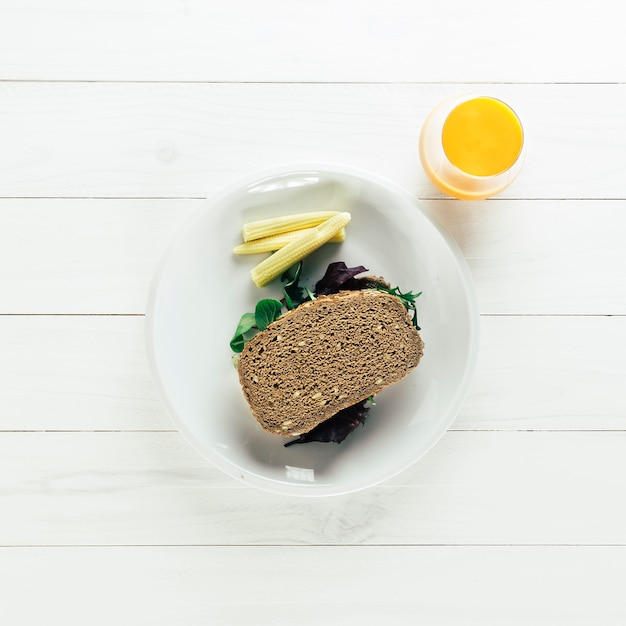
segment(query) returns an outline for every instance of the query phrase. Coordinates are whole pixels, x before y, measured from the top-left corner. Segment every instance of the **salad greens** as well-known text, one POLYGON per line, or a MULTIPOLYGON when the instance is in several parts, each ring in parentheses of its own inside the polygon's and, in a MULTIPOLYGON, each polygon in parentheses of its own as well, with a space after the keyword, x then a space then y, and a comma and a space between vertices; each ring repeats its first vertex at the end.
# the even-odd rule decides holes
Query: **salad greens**
POLYGON ((302 269, 302 260, 282 274, 281 279, 285 284, 283 290, 284 295, 283 300, 288 310, 294 309, 305 301, 315 299, 315 295, 306 287, 302 287, 299 285, 302 269))
MULTIPOLYGON (((289 311, 308 301, 315 300, 318 296, 334 294, 342 290, 358 290, 363 288, 363 283, 355 277, 368 270, 364 266, 349 267, 343 262, 336 262, 329 265, 323 277, 317 282, 313 291, 299 284, 302 271, 302 261, 282 273, 281 280, 283 284, 283 300, 263 299, 256 304, 254 313, 244 313, 240 319, 234 335, 230 342, 230 347, 236 354, 234 358, 235 364, 246 342, 269 325, 283 314, 283 308, 289 311)), ((364 423, 370 408, 376 403, 372 395, 365 400, 344 409, 318 425, 310 431, 284 444, 286 446, 316 441, 340 443, 358 427, 364 423)), ((398 287, 390 288, 378 283, 374 288, 398 297, 409 313, 416 329, 421 330, 417 322, 416 299, 423 293, 403 292, 398 287)))
POLYGON ((360 288, 357 283, 356 287, 351 281, 354 277, 369 270, 363 266, 349 267, 343 262, 334 262, 329 265, 323 277, 315 284, 315 293, 318 295, 329 295, 337 292, 343 289, 349 289, 360 288))
POLYGON ((295 439, 289 441, 284 444, 285 448, 295 444, 309 443, 314 441, 340 443, 360 425, 364 424, 371 405, 368 398, 356 404, 341 410, 330 418, 320 423, 307 433, 301 434, 295 439))
POLYGON ((377 289, 398 297, 412 317, 412 322, 417 330, 421 330, 421 329, 417 322, 417 313, 415 300, 423 293, 421 292, 415 294, 411 291, 402 293, 398 287, 390 289, 378 285, 377 289))
POLYGON ((279 301, 274 299, 263 299, 257 302, 254 313, 244 313, 241 317, 230 344, 231 349, 236 353, 241 353, 246 342, 259 332, 263 330, 272 322, 279 318, 282 314, 284 306, 287 310, 294 309, 305 301, 315 299, 315 295, 307 288, 299 285, 302 268, 301 261, 282 274, 281 280, 285 283, 283 287, 283 299, 279 301))
MULTIPOLYGON (((283 306, 286 310, 291 310, 307 301, 315 300, 317 296, 334 294, 341 290, 353 290, 363 288, 356 276, 369 270, 363 266, 349 267, 343 262, 330 263, 323 277, 317 282, 313 292, 308 287, 299 285, 302 271, 302 260, 291 268, 284 272, 281 278, 283 284, 283 297, 281 301, 270 299, 262 299, 256 305, 254 313, 245 313, 241 316, 233 337, 230 342, 231 349, 236 353, 241 353, 246 342, 282 315, 283 306)), ((415 328, 420 331, 417 321, 416 300, 422 293, 402 292, 398 287, 388 288, 378 284, 377 289, 398 297, 410 314, 415 328)))
POLYGON ((242 351, 246 341, 250 340, 254 335, 263 330, 273 321, 279 318, 282 313, 282 302, 271 299, 262 299, 256 305, 254 313, 244 313, 241 317, 233 337, 230 342, 230 346, 234 353, 239 353, 242 351))

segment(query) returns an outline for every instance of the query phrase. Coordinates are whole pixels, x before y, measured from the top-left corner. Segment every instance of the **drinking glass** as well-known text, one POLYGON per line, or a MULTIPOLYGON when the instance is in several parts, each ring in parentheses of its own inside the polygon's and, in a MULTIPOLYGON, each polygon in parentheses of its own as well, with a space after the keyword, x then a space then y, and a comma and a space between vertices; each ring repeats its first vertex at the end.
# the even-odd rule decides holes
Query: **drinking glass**
POLYGON ((425 171, 435 186, 449 196, 469 200, 478 200, 497 195, 513 182, 521 169, 524 153, 524 131, 518 116, 510 106, 498 99, 487 96, 467 94, 452 97, 441 102, 429 115, 422 128, 419 144, 420 158, 425 171))

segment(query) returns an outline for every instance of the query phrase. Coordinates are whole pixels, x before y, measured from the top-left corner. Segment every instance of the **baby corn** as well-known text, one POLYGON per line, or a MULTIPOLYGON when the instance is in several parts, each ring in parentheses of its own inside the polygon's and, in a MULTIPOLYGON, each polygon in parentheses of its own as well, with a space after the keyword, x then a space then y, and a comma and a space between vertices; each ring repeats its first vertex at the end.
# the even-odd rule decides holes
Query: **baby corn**
POLYGON ((280 249, 260 263, 251 270, 251 277, 257 286, 264 287, 290 267, 327 242, 349 223, 351 217, 350 213, 344 212, 333 215, 309 232, 302 234, 293 241, 280 249))
POLYGON ((315 227, 339 213, 338 211, 314 211, 297 214, 287 215, 245 223, 242 229, 243 240, 246 242, 286 232, 308 228, 315 227))
MULTIPOLYGON (((313 228, 297 230, 261 238, 240 244, 233 249, 234 254, 243 255, 267 252, 273 252, 292 242, 299 236, 312 232, 313 228)), ((346 232, 343 227, 338 233, 329 240, 329 242, 338 243, 345 242, 346 232)))

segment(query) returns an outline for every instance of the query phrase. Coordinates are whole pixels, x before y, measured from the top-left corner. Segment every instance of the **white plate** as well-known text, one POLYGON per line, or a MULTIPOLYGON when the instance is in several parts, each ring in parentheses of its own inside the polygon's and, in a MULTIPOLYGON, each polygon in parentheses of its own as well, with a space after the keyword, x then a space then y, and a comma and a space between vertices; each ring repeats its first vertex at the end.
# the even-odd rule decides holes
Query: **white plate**
POLYGON ((474 291, 467 266, 455 243, 432 219, 414 198, 385 179, 347 167, 305 164, 254 174, 205 202, 174 241, 157 270, 148 303, 147 336, 151 366, 167 406, 179 429, 203 455, 232 476, 269 491, 295 495, 334 495, 362 489, 384 481, 412 465, 436 443, 454 419, 466 394, 477 354, 479 321, 474 291), (248 410, 231 359, 229 343, 241 314, 254 309, 255 302, 264 297, 283 297, 280 280, 261 290, 252 283, 248 271, 262 256, 235 257, 230 250, 240 242, 242 222, 279 214, 330 208, 344 208, 353 214, 344 244, 328 244, 305 260, 302 283, 313 285, 331 261, 343 260, 348 266, 362 265, 402 289, 424 292, 418 300, 418 318, 425 347, 423 361, 408 377, 379 394, 364 426, 359 428, 342 443, 313 443, 283 447, 286 439, 264 432, 248 410))

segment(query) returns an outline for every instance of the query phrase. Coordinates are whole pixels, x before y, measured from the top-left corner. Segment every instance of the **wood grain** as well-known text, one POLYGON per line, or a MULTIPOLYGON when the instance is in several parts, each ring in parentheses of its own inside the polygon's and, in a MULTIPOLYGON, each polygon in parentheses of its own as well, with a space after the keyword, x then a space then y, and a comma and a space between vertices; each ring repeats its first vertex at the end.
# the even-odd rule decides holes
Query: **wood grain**
POLYGON ((586 315, 622 315, 626 313, 626 289, 619 287, 626 262, 626 248, 623 243, 626 232, 626 200, 609 200, 516 201, 495 199, 480 205, 442 201, 426 201, 434 216, 453 235, 468 263, 476 287, 480 310, 483 314, 586 315))
POLYGON ((450 82, 572 82, 612 82, 624 80, 624 49, 619 8, 612 0, 597 0, 593 6, 579 0, 555 6, 552 14, 541 0, 508 3, 505 11, 497 0, 477 0, 470 5, 461 0, 426 3, 402 0, 350 3, 320 0, 313 5, 286 0, 211 2, 200 0, 159 0, 146 3, 141 0, 109 0, 105 3, 84 3, 77 0, 56 0, 53 6, 44 0, 10 3, 3 16, 0 43, 0 77, 23 80, 222 81, 395 82, 420 81, 450 82))
POLYGON ((166 413, 149 370, 146 354, 143 317, 97 316, 1 316, 0 321, 0 341, 3 357, 0 362, 0 430, 82 430, 171 430, 175 427, 166 413))
POLYGON ((0 197, 206 197, 236 179, 255 170, 298 161, 344 162, 388 177, 419 197, 443 197, 429 182, 420 165, 417 148, 420 129, 430 110, 445 97, 475 90, 504 100, 516 109, 524 125, 527 154, 523 171, 502 198, 626 198, 626 182, 621 170, 626 158, 626 84, 501 84, 475 85, 466 83, 372 84, 108 83, 0 82, 0 134, 11 149, 0 152, 0 197))
MULTIPOLYGON (((0 365, 0 430, 83 431, 173 430, 175 426, 165 410, 149 370, 145 349, 145 325, 143 316, 0 316, 0 344, 3 348, 0 365)), ((615 347, 626 345, 626 316, 484 316, 481 321, 481 344, 476 371, 465 402, 452 428, 459 430, 626 430, 626 399, 621 391, 626 374, 626 355, 615 347)))
POLYGON ((375 624, 620 626, 625 623, 626 508, 623 497, 626 468, 626 406, 622 389, 626 368, 626 292, 624 284, 626 216, 626 46, 618 3, 475 0, 356 2, 130 0, 84 3, 77 0, 0 1, 0 569, 0 622, 15 626, 51 623, 101 625, 375 624), (203 199, 252 170, 295 161, 343 162, 383 175, 410 191, 457 240, 475 280, 481 315, 481 353, 466 401, 452 428, 421 462, 379 487, 334 499, 296 499, 264 493, 231 479, 197 454, 175 430, 150 378, 144 341, 146 293, 158 261, 174 233, 203 199), (498 198, 471 204, 446 199, 426 180, 416 152, 420 129, 430 109, 446 96, 469 91, 502 98, 516 109, 524 125, 527 156, 520 178, 498 198))
POLYGON ((626 507, 620 493, 626 468, 626 432, 448 432, 436 447, 415 466, 383 485, 352 495, 318 499, 274 495, 243 485, 199 457, 176 432, 124 432, 90 433, 6 432, 0 436, 0 491, 1 495, 0 546, 86 545, 273 545, 277 544, 410 545, 510 545, 626 545, 626 507))
MULTIPOLYGON (((144 314, 149 288, 159 261, 173 235, 199 205, 200 200, 44 199, 0 199, 0 230, 5 238, 0 250, 0 314, 144 314)), ((626 315, 626 290, 620 287, 626 260, 626 248, 623 244, 626 227, 626 200, 537 201, 496 199, 471 205, 450 200, 428 200, 423 203, 436 221, 451 232, 466 258, 473 277, 481 314, 626 315)))
POLYGON ((476 371, 467 399, 454 425, 457 429, 537 430, 623 430, 626 425, 626 399, 621 391, 626 377, 626 359, 620 346, 626 346, 626 318, 609 316, 562 317, 558 316, 494 316, 481 319, 481 346, 476 371))
POLYGON ((624 547, 460 547, 438 546, 358 547, 280 546, 248 548, 203 546, 181 547, 149 547, 0 549, 0 586, 14 590, 3 599, 3 612, 13 626, 29 626, 50 620, 51 614, 72 625, 88 622, 94 626, 131 623, 137 625, 248 626, 253 623, 304 626, 317 625, 341 615, 341 623, 350 626, 377 626, 386 620, 400 626, 414 625, 416 617, 431 625, 499 625, 585 626, 591 623, 621 626, 626 615, 619 585, 626 575, 624 547))
POLYGON ((0 293, 1 313, 108 314, 144 314, 149 288, 158 263, 175 231, 197 207, 200 201, 154 200, 128 200, 59 199, 37 200, 0 200, 0 227, 5 243, 0 249, 0 281, 4 287, 0 293))

